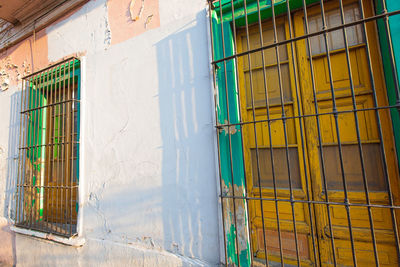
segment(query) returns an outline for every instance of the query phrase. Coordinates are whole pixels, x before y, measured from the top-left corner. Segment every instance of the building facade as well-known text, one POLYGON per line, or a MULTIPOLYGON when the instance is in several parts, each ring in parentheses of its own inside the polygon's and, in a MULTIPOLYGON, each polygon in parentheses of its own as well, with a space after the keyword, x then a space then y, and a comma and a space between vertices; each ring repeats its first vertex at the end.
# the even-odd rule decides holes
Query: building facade
MULTIPOLYGON (((76 1, 75 6, 67 6, 72 1, 60 1, 33 18, 15 25, 13 29, 3 32, 1 60, 1 157, 1 261, 24 266, 132 265, 169 266, 216 265, 220 263, 216 158, 214 139, 212 89, 208 32, 207 5, 206 1, 76 1), (9 228, 19 223, 19 229, 33 231, 39 238, 16 233, 9 228), (79 107, 79 124, 75 116, 62 115, 63 111, 73 110, 72 103, 79 107), (29 35, 8 45, 14 36, 26 30, 29 35), (76 132, 79 125, 79 137, 67 137, 68 133, 76 132), (43 241, 43 238, 56 239, 62 243, 43 241), (20 145, 19 136, 25 137, 25 145, 20 145), (69 240, 74 240, 72 246, 62 245, 69 240), (70 142, 80 143, 78 146, 67 147, 70 142), (73 228, 60 227, 63 222, 73 228), (68 157, 74 158, 68 166, 68 157), (73 175, 72 182, 65 178, 73 175), (53 223, 47 226, 40 222, 53 223)), ((36 6, 26 6, 40 12, 44 1, 37 1, 36 6)), ((2 8, 9 6, 9 1, 3 1, 2 8)))
POLYGON ((135 0, 0 1, 0 192, 0 266, 94 266, 296 266, 398 266, 400 255, 400 202, 399 171, 400 136, 400 95, 398 71, 400 47, 398 28, 400 8, 395 0, 193 0, 189 1, 135 0))

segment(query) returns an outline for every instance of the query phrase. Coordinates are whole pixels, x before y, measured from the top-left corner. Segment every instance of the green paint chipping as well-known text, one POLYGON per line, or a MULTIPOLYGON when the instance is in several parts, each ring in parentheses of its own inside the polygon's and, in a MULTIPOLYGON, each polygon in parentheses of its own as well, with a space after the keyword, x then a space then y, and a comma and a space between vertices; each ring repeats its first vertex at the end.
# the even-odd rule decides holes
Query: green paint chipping
MULTIPOLYGON (((236 196, 245 196, 245 182, 243 154, 240 127, 232 127, 229 129, 225 128, 218 133, 221 171, 221 178, 224 185, 222 195, 232 195, 234 190, 236 196)), ((224 217, 226 233, 226 249, 228 261, 227 265, 238 265, 240 260, 240 266, 251 266, 250 242, 247 221, 247 207, 245 201, 236 201, 236 211, 233 207, 233 203, 230 201, 224 204, 225 212, 224 217), (235 227, 235 212, 237 229, 235 227)), ((236 85, 236 79, 235 62, 232 60, 225 63, 219 63, 215 72, 217 88, 217 95, 216 99, 218 124, 233 123, 240 122, 238 104, 238 89, 236 85)), ((233 55, 234 51, 234 44, 230 22, 224 22, 220 25, 216 12, 212 12, 212 18, 213 38, 215 42, 213 47, 215 58, 222 58, 225 51, 225 56, 233 55), (221 26, 225 29, 223 30, 225 43, 223 48, 221 36, 222 32, 221 26)))
MULTIPOLYGON (((385 23, 382 18, 377 21, 379 39, 381 50, 382 60, 387 91, 389 105, 395 105, 396 103, 395 80, 394 82, 391 60, 386 32, 385 23)), ((400 15, 394 15, 389 18, 389 24, 392 41, 392 43, 396 66, 395 66, 398 77, 400 77, 400 15)), ((400 167, 400 120, 399 111, 395 108, 391 108, 390 111, 392 122, 396 148, 398 163, 400 167)), ((387 10, 389 12, 400 10, 400 1, 396 0, 386 0, 387 10)), ((382 4, 381 0, 376 0, 375 4, 377 15, 383 12, 382 4)))
MULTIPOLYGON (((221 11, 220 10, 218 1, 214 3, 213 9, 218 13, 219 19, 224 22, 231 22, 234 16, 236 26, 241 27, 246 25, 246 21, 245 16, 246 16, 245 7, 246 6, 248 24, 250 24, 258 22, 258 6, 260 7, 261 21, 272 17, 271 0, 245 0, 233 0, 233 8, 234 12, 232 12, 232 4, 231 0, 221 0, 222 9, 221 11), (222 20, 220 14, 220 13, 222 11, 222 20)), ((274 0, 274 11, 276 16, 287 13, 287 0, 274 0)), ((289 7, 292 11, 297 9, 303 7, 303 0, 289 0, 289 7)), ((313 3, 319 2, 321 0, 306 0, 306 5, 313 3)))

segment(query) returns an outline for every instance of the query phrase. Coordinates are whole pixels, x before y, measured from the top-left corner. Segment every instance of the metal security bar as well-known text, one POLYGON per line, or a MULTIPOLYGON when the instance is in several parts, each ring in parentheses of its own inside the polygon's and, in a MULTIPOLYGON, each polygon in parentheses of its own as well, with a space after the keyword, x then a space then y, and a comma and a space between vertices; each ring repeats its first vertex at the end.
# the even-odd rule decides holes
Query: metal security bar
POLYGON ((15 197, 16 201, 15 225, 21 227, 67 237, 74 236, 77 232, 78 192, 79 176, 79 144, 80 90, 80 61, 76 58, 69 58, 59 63, 27 76, 22 79, 19 160, 15 197))
POLYGON ((399 144, 400 89, 394 53, 400 48, 393 45, 390 21, 399 14, 400 10, 388 11, 385 0, 278 0, 272 1, 252 0, 209 0, 214 75, 220 181, 220 195, 223 221, 225 264, 229 266, 321 266, 325 265, 344 266, 400 266, 399 220, 400 212, 399 164, 396 148, 399 144))

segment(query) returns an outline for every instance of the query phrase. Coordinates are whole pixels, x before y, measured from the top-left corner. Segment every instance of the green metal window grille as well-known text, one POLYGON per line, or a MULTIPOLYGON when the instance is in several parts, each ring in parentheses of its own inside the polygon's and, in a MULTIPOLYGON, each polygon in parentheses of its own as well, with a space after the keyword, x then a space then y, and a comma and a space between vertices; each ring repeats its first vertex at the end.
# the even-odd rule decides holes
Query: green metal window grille
POLYGON ((22 78, 20 131, 19 142, 19 159, 15 198, 16 205, 15 212, 15 226, 67 237, 71 237, 77 233, 79 170, 80 110, 80 78, 80 61, 76 58, 71 58, 22 78))

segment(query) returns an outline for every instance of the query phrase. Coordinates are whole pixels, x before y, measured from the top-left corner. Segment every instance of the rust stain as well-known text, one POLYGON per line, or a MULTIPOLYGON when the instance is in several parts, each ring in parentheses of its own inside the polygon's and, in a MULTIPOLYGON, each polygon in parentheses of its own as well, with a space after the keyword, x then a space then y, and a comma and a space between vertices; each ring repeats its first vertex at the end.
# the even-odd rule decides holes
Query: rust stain
POLYGON ((159 5, 157 0, 109 0, 107 4, 108 16, 108 21, 111 31, 112 36, 111 45, 120 43, 143 33, 148 30, 160 27, 159 5))

